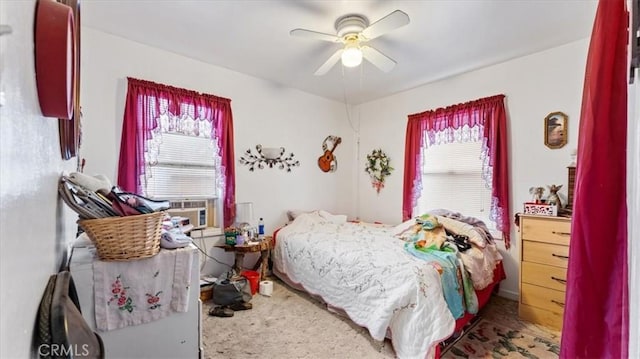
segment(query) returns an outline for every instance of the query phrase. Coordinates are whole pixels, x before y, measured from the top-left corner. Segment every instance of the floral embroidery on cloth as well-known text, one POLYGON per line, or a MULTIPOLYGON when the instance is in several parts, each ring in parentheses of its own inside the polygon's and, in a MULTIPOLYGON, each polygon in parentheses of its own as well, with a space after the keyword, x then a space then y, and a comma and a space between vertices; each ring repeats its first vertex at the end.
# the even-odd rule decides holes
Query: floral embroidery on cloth
POLYGON ((159 295, 163 292, 162 291, 158 291, 155 295, 147 293, 146 296, 148 297, 147 302, 149 305, 148 309, 149 308, 150 310, 154 310, 162 306, 162 305, 163 304, 159 303, 160 299, 159 295))
POLYGON ((163 249, 155 256, 148 258, 124 262, 94 260, 93 264, 96 328, 100 331, 107 331, 154 321, 170 315, 175 312, 187 312, 189 302, 189 293, 192 288, 191 279, 193 261, 197 260, 195 247, 186 247, 172 250, 163 249))
POLYGON ((118 275, 112 285, 112 294, 113 294, 112 298, 108 300, 108 305, 111 305, 112 302, 116 301, 119 309, 128 311, 130 314, 133 310, 134 306, 132 303, 132 299, 126 295, 128 287, 123 287, 122 283, 120 279, 122 275, 118 275))

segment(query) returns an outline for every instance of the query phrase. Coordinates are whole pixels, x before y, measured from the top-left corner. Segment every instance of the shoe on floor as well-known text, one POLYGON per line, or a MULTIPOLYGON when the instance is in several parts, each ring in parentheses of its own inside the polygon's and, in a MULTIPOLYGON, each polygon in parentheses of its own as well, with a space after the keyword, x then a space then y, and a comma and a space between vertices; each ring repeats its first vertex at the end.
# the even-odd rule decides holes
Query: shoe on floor
POLYGON ((248 302, 237 302, 239 303, 234 303, 228 306, 230 308, 235 311, 247 310, 252 309, 252 303, 248 302))
POLYGON ((234 311, 228 307, 224 306, 218 306, 211 308, 209 311, 209 315, 219 317, 231 317, 234 315, 234 311))

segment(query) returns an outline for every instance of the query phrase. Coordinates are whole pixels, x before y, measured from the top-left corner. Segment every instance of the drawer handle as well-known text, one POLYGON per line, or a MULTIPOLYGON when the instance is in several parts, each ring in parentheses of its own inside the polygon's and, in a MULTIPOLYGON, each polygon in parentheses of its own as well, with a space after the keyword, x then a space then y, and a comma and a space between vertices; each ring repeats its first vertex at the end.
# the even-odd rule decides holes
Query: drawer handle
POLYGON ((566 259, 570 258, 568 256, 560 255, 553 253, 552 252, 552 256, 559 258, 566 259))
POLYGON ((553 276, 551 276, 551 279, 559 282, 567 284, 566 283, 567 281, 553 276))
POLYGON ((570 233, 568 232, 562 232, 552 231, 552 234, 567 236, 570 236, 570 233))
POLYGON ((558 305, 559 306, 564 307, 565 305, 564 303, 554 300, 552 300, 550 301, 558 305))

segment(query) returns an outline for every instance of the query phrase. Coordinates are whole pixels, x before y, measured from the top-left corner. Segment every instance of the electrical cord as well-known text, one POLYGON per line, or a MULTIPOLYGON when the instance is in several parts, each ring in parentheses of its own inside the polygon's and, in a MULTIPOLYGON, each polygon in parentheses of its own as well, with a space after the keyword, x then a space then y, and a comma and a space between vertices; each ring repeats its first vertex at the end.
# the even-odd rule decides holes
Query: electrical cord
MULTIPOLYGON (((343 64, 341 67, 343 94, 343 100, 347 117, 348 122, 350 127, 354 133, 356 137, 356 163, 360 163, 360 139, 361 117, 361 110, 362 104, 357 105, 357 126, 354 126, 351 115, 350 107, 347 100, 347 92, 346 87, 345 68, 343 64)), ((358 184, 358 189, 356 192, 356 219, 360 219, 360 198, 359 181, 358 184)), ((362 91, 363 87, 363 70, 364 64, 359 65, 359 90, 362 91)))
POLYGON ((206 253, 201 247, 197 245, 192 241, 192 243, 202 254, 208 258, 209 258, 220 264, 221 264, 229 268, 233 268, 233 266, 226 263, 222 262, 206 253))
MULTIPOLYGON (((349 109, 348 101, 347 100, 346 85, 346 81, 344 69, 344 64, 342 67, 341 65, 342 74, 343 96, 343 100, 347 117, 347 118, 349 125, 354 133, 359 136, 359 130, 360 124, 358 121, 358 128, 356 128, 353 124, 351 117, 351 112, 349 109)), ((360 89, 362 89, 362 66, 359 67, 361 67, 360 78, 360 89)), ((360 107, 359 105, 358 110, 360 107)))
MULTIPOLYGON (((207 258, 201 250, 200 257, 202 262, 200 266, 200 272, 201 274, 207 262, 207 258)), ((205 253, 208 249, 205 242, 203 237, 201 235, 199 238, 200 245, 203 247, 204 247, 204 251, 205 253)))

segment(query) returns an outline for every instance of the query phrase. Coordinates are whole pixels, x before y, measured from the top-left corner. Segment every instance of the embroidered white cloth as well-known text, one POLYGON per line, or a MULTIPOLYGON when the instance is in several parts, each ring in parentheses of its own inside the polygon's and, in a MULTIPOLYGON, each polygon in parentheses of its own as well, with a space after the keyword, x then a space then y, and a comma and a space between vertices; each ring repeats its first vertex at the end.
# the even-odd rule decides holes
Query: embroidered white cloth
POLYGON ((93 264, 96 327, 101 331, 106 331, 141 324, 160 319, 174 312, 186 312, 188 308, 188 302, 192 264, 195 256, 195 250, 192 246, 183 248, 169 250, 161 249, 159 253, 152 257, 138 260, 126 261, 106 261, 96 260, 93 264))

